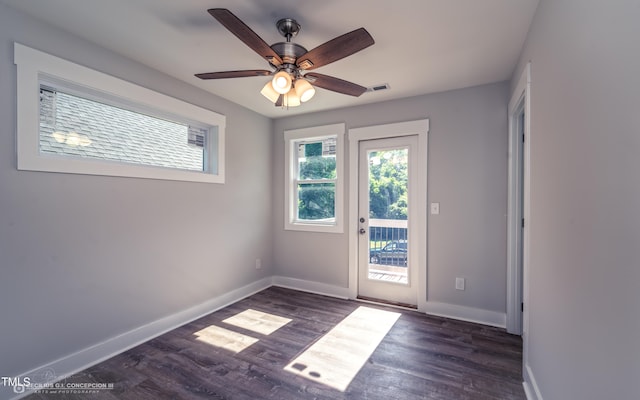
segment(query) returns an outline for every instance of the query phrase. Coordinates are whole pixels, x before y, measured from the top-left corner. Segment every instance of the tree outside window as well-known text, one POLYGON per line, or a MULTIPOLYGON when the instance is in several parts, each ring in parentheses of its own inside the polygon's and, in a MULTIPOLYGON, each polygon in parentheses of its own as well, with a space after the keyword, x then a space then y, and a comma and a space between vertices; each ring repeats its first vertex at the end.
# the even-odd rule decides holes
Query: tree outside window
POLYGON ((298 150, 298 167, 297 196, 298 200, 297 219, 303 221, 316 221, 321 220, 330 221, 335 219, 335 195, 337 174, 336 169, 336 137, 329 137, 318 141, 299 141, 295 144, 298 150))
POLYGON ((396 150, 386 150, 371 152, 369 155, 370 166, 369 171, 369 188, 370 204, 369 217, 379 219, 407 220, 407 192, 408 178, 407 161, 408 153, 406 149, 398 149, 396 150))

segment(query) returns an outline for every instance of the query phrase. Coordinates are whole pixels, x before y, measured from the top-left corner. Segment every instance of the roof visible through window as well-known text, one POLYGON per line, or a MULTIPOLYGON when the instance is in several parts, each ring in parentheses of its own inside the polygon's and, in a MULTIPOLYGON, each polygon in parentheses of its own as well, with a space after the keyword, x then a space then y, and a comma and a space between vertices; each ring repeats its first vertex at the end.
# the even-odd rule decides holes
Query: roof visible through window
POLYGON ((204 152, 207 130, 182 123, 178 123, 105 104, 48 88, 42 84, 40 92, 40 153, 94 159, 195 171, 204 171, 204 152))

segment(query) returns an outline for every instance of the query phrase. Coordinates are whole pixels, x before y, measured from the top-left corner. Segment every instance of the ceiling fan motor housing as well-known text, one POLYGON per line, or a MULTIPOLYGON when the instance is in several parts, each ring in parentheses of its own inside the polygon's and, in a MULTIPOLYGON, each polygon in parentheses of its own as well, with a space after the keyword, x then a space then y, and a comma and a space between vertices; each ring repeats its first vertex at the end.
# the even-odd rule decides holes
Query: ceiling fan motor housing
POLYGON ((297 59, 304 54, 307 53, 307 49, 302 46, 292 42, 291 39, 299 33, 301 26, 297 21, 291 18, 284 18, 277 21, 276 25, 279 33, 286 38, 286 42, 282 42, 276 43, 270 46, 281 58, 283 62, 283 65, 279 66, 278 70, 285 70, 295 76, 299 75, 299 71, 295 64, 297 59))
POLYGON ((283 61, 283 64, 290 64, 293 68, 295 65, 296 59, 306 53, 308 51, 302 46, 292 42, 280 42, 274 44, 270 47, 280 56, 283 61))

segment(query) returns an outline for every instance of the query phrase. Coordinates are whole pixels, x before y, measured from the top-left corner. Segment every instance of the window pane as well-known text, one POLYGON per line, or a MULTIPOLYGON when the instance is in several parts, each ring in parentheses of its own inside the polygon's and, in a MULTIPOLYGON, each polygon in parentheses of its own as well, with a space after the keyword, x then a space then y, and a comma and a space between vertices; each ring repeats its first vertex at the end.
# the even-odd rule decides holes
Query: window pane
POLYGON ((299 166, 298 177, 300 180, 313 179, 336 179, 336 137, 330 137, 320 141, 308 142, 302 141, 296 142, 298 153, 298 168, 299 166))
POLYGON ((393 149, 395 150, 368 151, 369 171, 369 189, 370 203, 369 218, 378 219, 407 220, 408 154, 408 149, 393 149))
POLYGON ((330 183, 317 183, 311 184, 299 183, 297 188, 298 190, 298 220, 328 221, 333 221, 335 218, 335 182, 330 183))
POLYGON ((43 86, 41 90, 40 103, 40 153, 45 154, 52 154, 146 165, 196 171, 204 171, 204 149, 207 130, 157 118, 79 97, 55 90, 51 90, 43 86))

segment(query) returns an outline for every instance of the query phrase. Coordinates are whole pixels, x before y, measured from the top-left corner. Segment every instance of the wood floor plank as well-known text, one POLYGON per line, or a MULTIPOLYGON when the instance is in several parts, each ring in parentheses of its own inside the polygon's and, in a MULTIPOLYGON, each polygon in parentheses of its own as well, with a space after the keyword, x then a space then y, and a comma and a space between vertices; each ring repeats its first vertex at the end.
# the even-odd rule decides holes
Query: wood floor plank
MULTIPOLYGON (((63 396, 41 393, 28 396, 30 400, 51 398, 74 400, 92 398, 111 399, 222 399, 226 400, 263 399, 286 400, 327 399, 393 399, 470 400, 525 399, 522 383, 522 342, 520 337, 509 335, 501 329, 426 315, 419 312, 338 299, 276 287, 272 287, 151 340, 69 378, 75 382, 114 383, 114 390, 98 392, 94 396, 70 393, 63 396), (360 306, 401 313, 398 319, 343 392, 288 371, 284 368, 311 347, 360 306), (241 320, 246 322, 247 316, 268 314, 291 320, 283 326, 268 334, 253 330, 251 324, 237 326, 224 321, 243 312, 241 320), (244 336, 254 343, 238 352, 239 348, 216 341, 231 340, 241 340, 244 336), (229 335, 211 336, 204 340, 198 337, 203 332, 230 332, 229 335)), ((354 356, 347 350, 337 356, 347 359, 354 356)))

